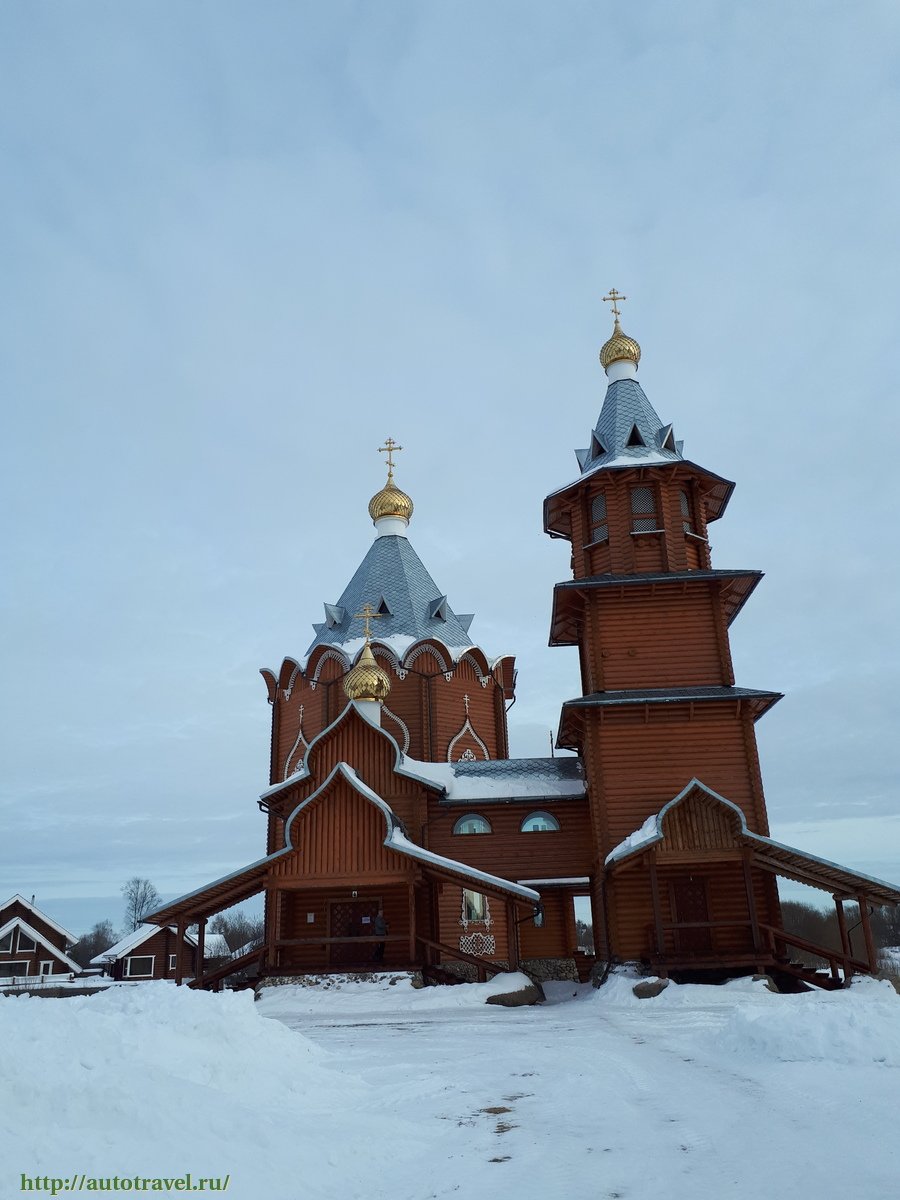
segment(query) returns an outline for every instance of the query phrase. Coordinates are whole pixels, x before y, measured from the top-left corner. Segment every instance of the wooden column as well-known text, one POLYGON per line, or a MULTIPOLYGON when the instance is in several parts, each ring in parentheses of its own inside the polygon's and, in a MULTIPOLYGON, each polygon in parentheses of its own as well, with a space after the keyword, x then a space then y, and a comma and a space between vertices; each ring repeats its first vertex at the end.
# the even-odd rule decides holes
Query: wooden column
POLYGON ((847 928, 845 911, 843 905, 843 898, 839 895, 835 894, 833 897, 835 903, 838 926, 843 954, 847 958, 851 957, 851 949, 849 936, 847 928))
POLYGON ((860 918, 863 930, 866 948, 866 952, 870 970, 873 974, 877 973, 877 955, 872 932, 867 900, 863 895, 857 898, 859 904, 860 918))
POLYGON ((195 974, 201 988, 203 985, 204 965, 205 959, 205 932, 207 921, 206 917, 199 919, 198 928, 198 941, 197 950, 198 962, 195 974))
POLYGON ((517 919, 516 904, 509 899, 506 903, 507 931, 508 959, 510 971, 518 971, 520 963, 518 937, 519 931, 517 919))
POLYGON ((278 951, 276 945, 278 922, 278 908, 280 901, 280 892, 276 889, 271 889, 267 894, 266 930, 265 947, 266 954, 265 961, 268 969, 274 969, 278 964, 278 951))
POLYGON ((176 976, 175 978, 176 986, 181 986, 183 981, 183 950, 186 926, 183 918, 178 921, 177 928, 176 967, 176 976))
POLYGON ((416 919, 415 886, 414 880, 410 880, 408 887, 409 940, 409 962, 412 966, 416 961, 416 919))
POLYGON ((762 944, 756 907, 756 900, 754 891, 752 873, 750 863, 750 853, 745 851, 742 856, 744 880, 751 926, 754 951, 759 952, 762 948, 762 944))
POLYGON ((663 925, 659 891, 659 886, 655 853, 651 852, 648 863, 655 930, 657 953, 662 956, 665 954, 665 933, 663 925))

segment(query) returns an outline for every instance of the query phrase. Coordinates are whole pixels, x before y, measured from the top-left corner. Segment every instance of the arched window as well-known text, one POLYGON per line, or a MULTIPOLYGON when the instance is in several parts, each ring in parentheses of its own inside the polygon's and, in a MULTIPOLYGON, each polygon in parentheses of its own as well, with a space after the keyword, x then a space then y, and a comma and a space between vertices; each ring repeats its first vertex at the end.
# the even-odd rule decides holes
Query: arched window
POLYGON ((543 832, 558 831, 560 828, 558 820, 549 813, 542 811, 538 811, 530 814, 524 819, 520 828, 520 832, 543 832))
POLYGON ((490 823, 482 816, 475 814, 467 814, 457 820, 454 826, 453 834, 488 834, 492 832, 490 823))

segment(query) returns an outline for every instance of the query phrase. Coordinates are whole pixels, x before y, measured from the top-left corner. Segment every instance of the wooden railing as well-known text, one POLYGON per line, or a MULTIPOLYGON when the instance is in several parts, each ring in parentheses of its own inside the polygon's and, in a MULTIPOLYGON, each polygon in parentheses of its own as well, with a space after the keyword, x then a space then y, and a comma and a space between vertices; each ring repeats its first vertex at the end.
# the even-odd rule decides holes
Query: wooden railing
POLYGON ((786 947, 791 946, 826 962, 834 980, 839 983, 842 979, 839 969, 843 971, 843 981, 847 983, 854 973, 868 973, 870 969, 869 965, 848 955, 843 952, 820 946, 796 935, 790 934, 779 928, 761 924, 760 929, 765 932, 772 951, 776 958, 787 958, 786 947))
POLYGON ((190 981, 188 986, 194 989, 205 989, 210 988, 217 990, 220 983, 230 975, 256 963, 262 972, 266 955, 266 945, 252 948, 253 949, 235 958, 231 958, 214 970, 207 974, 202 974, 198 977, 190 981))

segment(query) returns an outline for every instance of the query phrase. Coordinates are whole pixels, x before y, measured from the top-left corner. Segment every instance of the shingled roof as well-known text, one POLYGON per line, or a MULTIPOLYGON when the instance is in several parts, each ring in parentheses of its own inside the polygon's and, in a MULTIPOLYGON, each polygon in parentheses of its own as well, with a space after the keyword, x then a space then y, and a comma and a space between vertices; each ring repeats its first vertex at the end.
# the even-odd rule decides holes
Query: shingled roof
POLYGON ((473 617, 454 613, 405 535, 384 535, 376 538, 336 604, 325 604, 326 621, 313 626, 316 635, 307 652, 307 656, 318 645, 342 646, 364 637, 364 621, 357 615, 368 602, 382 615, 372 626, 373 637, 390 645, 395 638, 409 639, 403 649, 422 639, 437 638, 450 649, 462 649, 472 644, 468 630, 473 617))

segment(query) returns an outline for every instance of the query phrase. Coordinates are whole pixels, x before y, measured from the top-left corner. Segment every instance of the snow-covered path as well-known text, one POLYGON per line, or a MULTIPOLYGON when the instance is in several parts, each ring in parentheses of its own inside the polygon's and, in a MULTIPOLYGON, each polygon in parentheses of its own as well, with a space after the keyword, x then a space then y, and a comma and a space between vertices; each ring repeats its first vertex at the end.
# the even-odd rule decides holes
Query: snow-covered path
POLYGON ((495 984, 414 990, 406 977, 267 989, 256 1004, 249 992, 212 995, 161 983, 111 987, 99 995, 70 999, 0 998, 0 1197, 22 1194, 21 1177, 169 1178, 184 1176, 227 1176, 232 1200, 399 1200, 585 1197, 589 1200, 749 1200, 771 1194, 802 1200, 894 1200, 900 1169, 896 1126, 900 1105, 900 1000, 889 985, 863 981, 846 992, 779 996, 748 980, 720 988, 671 986, 652 1001, 633 998, 632 979, 619 975, 599 990, 552 984, 546 1006, 508 1009, 483 1003, 495 984))
MULTIPOLYGON (((899 1160, 896 1135, 900 1071, 850 1047, 843 1062, 813 1058, 825 1045, 798 1043, 796 1053, 804 1061, 782 1061, 782 1046, 761 1043, 755 1056, 752 1037, 729 1035, 737 1003, 768 1026, 785 1006, 804 1023, 803 1001, 813 1022, 824 1013, 826 1027, 844 1020, 840 997, 778 997, 748 987, 739 997, 733 989, 676 989, 680 995, 637 1003, 621 988, 618 996, 556 986, 552 1005, 528 1009, 424 1008, 383 991, 375 1008, 361 997, 334 997, 324 1012, 319 995, 306 1004, 299 988, 261 1007, 330 1052, 330 1062, 370 1085, 372 1106, 391 1120, 392 1138, 373 1152, 365 1113, 347 1113, 341 1137, 348 1155, 368 1154, 373 1167, 366 1194, 372 1200, 459 1196, 536 1198, 550 1195, 637 1198, 665 1195, 672 1200, 759 1196, 763 1189, 820 1200, 852 1193, 874 1200, 896 1195, 899 1160), (409 1147, 416 1147, 417 1174, 410 1178, 409 1147)), ((333 1196, 349 1195, 335 1178, 333 1196)))

